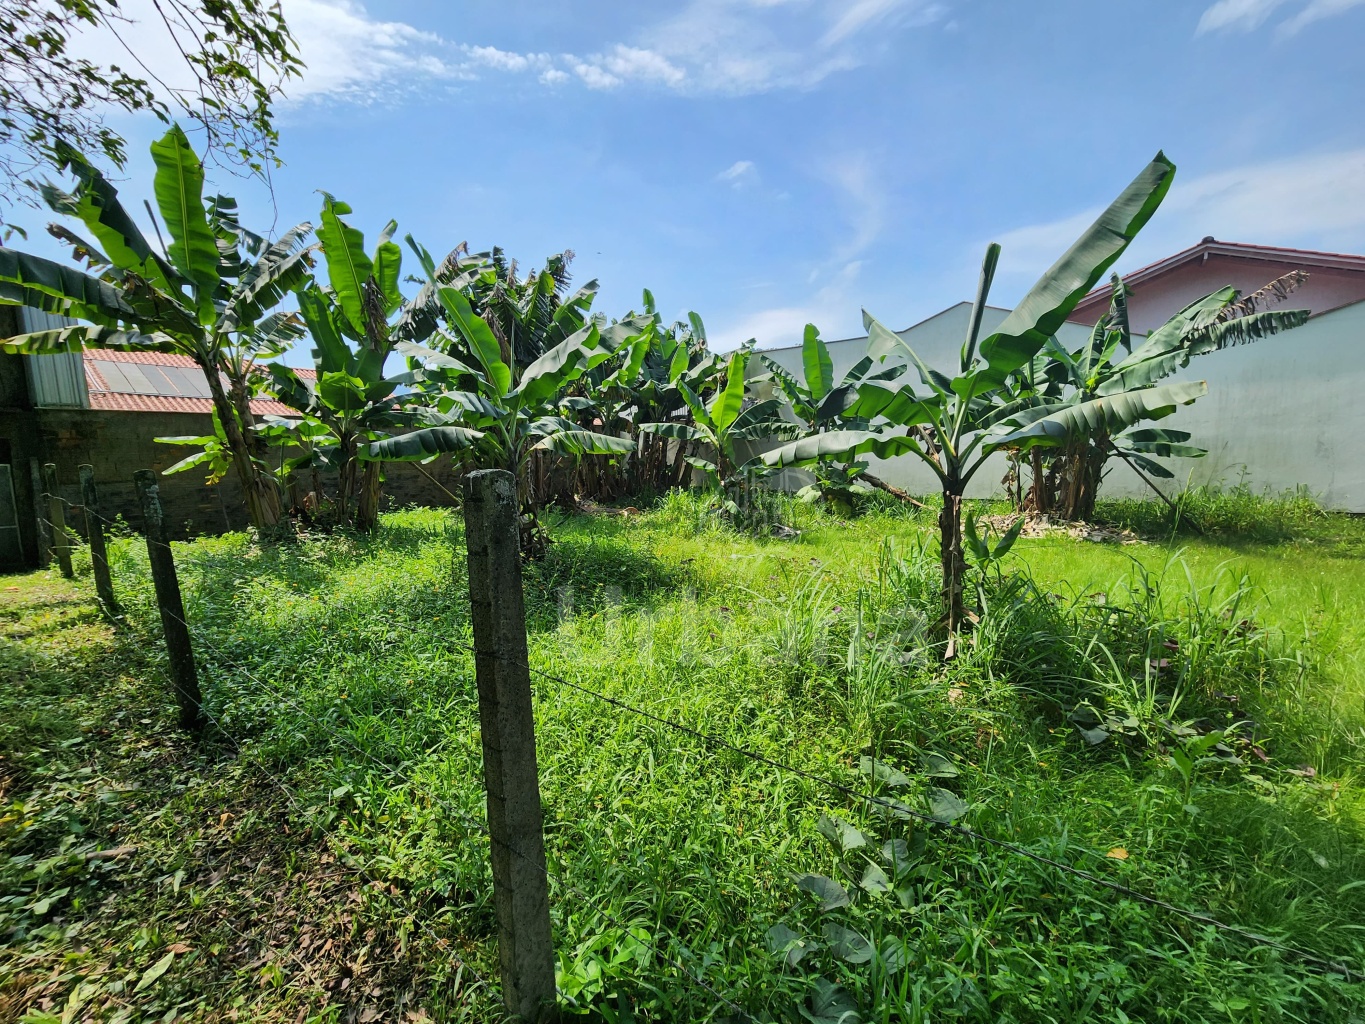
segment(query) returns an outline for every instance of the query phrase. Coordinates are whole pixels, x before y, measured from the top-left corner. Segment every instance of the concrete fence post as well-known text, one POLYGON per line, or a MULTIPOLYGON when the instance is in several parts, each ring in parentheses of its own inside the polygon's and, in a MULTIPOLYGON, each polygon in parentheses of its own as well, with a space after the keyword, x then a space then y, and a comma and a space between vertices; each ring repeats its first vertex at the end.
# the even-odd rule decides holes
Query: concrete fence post
POLYGON ((71 540, 66 528, 64 506, 60 493, 56 464, 48 463, 43 466, 43 476, 48 499, 48 518, 52 535, 52 548, 63 576, 69 579, 74 577, 71 553, 71 540))
POLYGON ((37 458, 30 458, 30 482, 33 500, 32 506, 35 520, 38 563, 40 567, 47 567, 51 560, 52 544, 51 527, 47 517, 47 489, 44 484, 41 466, 37 458))
POLYGON ((555 956, 552 942, 527 647, 519 543, 519 513, 515 476, 499 469, 471 472, 464 480, 464 507, 476 673, 480 715, 502 986, 508 1011, 526 1021, 556 1020, 555 956))
POLYGON ((114 593, 107 555, 104 527, 104 522, 100 513, 93 466, 83 464, 79 469, 83 509, 97 595, 105 615, 112 619, 119 615, 119 607, 114 593))
POLYGON ((165 518, 155 474, 147 470, 135 472, 134 480, 143 511, 150 566, 162 622, 169 661, 170 673, 179 710, 180 726, 190 732, 199 732, 203 725, 202 700, 186 617, 173 556, 166 529, 165 518))

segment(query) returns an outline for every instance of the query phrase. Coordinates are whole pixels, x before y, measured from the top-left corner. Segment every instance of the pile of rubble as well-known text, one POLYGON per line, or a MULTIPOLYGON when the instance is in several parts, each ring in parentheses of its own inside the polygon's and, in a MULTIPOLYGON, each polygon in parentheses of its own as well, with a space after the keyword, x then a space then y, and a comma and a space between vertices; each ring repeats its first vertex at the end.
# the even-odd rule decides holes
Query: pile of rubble
MULTIPOLYGON (((1143 539, 1130 530, 1095 524, 1061 521, 1053 522, 1049 516, 1030 514, 1022 517, 1025 521, 1020 535, 1027 537, 1039 537, 1062 534, 1078 539, 1099 543, 1110 543, 1126 545, 1141 543, 1143 539)), ((1017 512, 1002 515, 982 517, 979 522, 990 527, 995 534, 1002 535, 1011 528, 1021 517, 1017 512)))

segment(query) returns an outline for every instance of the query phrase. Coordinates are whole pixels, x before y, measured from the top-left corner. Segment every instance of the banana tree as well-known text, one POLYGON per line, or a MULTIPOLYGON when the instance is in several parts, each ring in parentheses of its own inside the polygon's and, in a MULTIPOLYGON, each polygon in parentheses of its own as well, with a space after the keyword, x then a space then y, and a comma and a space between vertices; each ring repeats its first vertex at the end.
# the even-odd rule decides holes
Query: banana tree
POLYGON ((568 251, 548 257, 543 268, 519 278, 517 261, 508 259, 501 248, 496 247, 467 290, 474 312, 483 319, 499 342, 501 357, 507 365, 524 367, 583 327, 600 286, 595 279, 569 295, 570 277, 569 268, 575 253, 568 251))
POLYGON ((78 181, 72 194, 47 184, 42 193, 55 212, 80 220, 95 240, 90 241, 63 225, 52 224, 49 232, 72 247, 75 258, 88 264, 90 273, 27 253, 0 248, 0 303, 29 306, 80 321, 81 325, 25 334, 0 343, 7 351, 37 354, 95 348, 178 353, 190 357, 204 372, 223 437, 222 455, 237 472, 252 523, 262 530, 273 526, 280 517, 280 496, 268 472, 252 449, 249 389, 233 398, 229 381, 247 382, 257 355, 287 343, 298 327, 286 317, 266 313, 310 273, 312 249, 304 242, 312 227, 301 223, 272 244, 242 230, 235 220, 235 205, 220 196, 205 205, 203 167, 181 128, 174 126, 152 145, 155 202, 170 239, 163 251, 149 243, 118 198, 117 190, 74 149, 61 148, 61 169, 71 171, 78 181))
POLYGON ((562 403, 565 413, 587 426, 600 422, 608 433, 630 432, 635 450, 617 465, 585 464, 582 470, 584 493, 610 498, 626 493, 659 492, 680 484, 687 470, 688 443, 678 441, 670 458, 669 439, 641 429, 641 423, 683 421, 690 415, 677 387, 684 384, 696 395, 704 397, 723 369, 725 363, 707 351, 705 329, 699 314, 689 313, 689 322, 665 325, 649 289, 643 290, 644 314, 628 313, 625 320, 646 325, 623 352, 623 358, 602 364, 580 377, 562 403))
POLYGON ((750 463, 745 446, 769 440, 788 439, 801 433, 801 427, 781 417, 782 401, 774 397, 744 407, 747 384, 745 374, 752 350, 746 345, 732 353, 725 371, 724 383, 707 404, 683 381, 678 381, 677 390, 691 414, 692 423, 667 422, 641 423, 639 428, 641 432, 677 441, 707 453, 684 455, 685 462, 704 473, 709 483, 731 490, 743 485, 736 471, 750 463))
POLYGON ((559 403, 569 384, 614 355, 645 328, 644 322, 627 322, 602 330, 592 319, 521 370, 505 361, 501 344, 487 323, 473 311, 470 300, 458 286, 438 283, 435 264, 427 251, 408 237, 408 242, 417 253, 453 333, 451 350, 464 357, 407 342, 400 342, 397 349, 421 368, 412 378, 418 393, 429 406, 422 414, 429 426, 367 445, 361 457, 373 460, 425 461, 442 454, 456 454, 472 467, 507 469, 517 476, 523 515, 523 550, 533 555, 544 546, 544 535, 538 524, 536 496, 527 485, 527 465, 537 453, 548 452, 576 458, 591 455, 621 456, 632 449, 631 439, 587 429, 560 414, 559 403))
POLYGON ((1054 337, 1034 360, 1018 371, 1044 400, 1028 417, 1039 417, 1020 436, 1029 440, 1033 476, 1030 498, 1034 511, 1075 519, 1090 519, 1108 459, 1120 457, 1169 505, 1151 478, 1172 479, 1172 472, 1152 457, 1203 457, 1207 451, 1187 443, 1192 438, 1188 431, 1154 428, 1132 428, 1111 434, 1102 423, 1090 428, 1069 411, 1096 400, 1153 387, 1160 380, 1188 366, 1192 358, 1237 345, 1250 343, 1307 323, 1308 310, 1269 310, 1262 307, 1285 300, 1308 276, 1297 270, 1244 297, 1233 287, 1222 288, 1190 303, 1134 349, 1126 312, 1126 290, 1119 277, 1113 276, 1111 306, 1096 324, 1084 346, 1070 353, 1054 337), (1041 431, 1062 439, 1057 446, 1042 447, 1031 442, 1041 431))
MULTIPOLYGON (((312 352, 317 376, 309 381, 293 368, 276 362, 269 365, 273 392, 279 400, 299 412, 305 420, 323 427, 327 436, 323 439, 314 431, 304 452, 286 461, 288 473, 325 467, 337 473, 335 521, 369 533, 377 523, 379 489, 371 483, 379 463, 359 461, 361 447, 411 422, 393 398, 400 381, 385 378, 382 354, 363 342, 350 344, 341 326, 347 319, 334 294, 312 285, 298 291, 299 308, 314 346, 312 352)), ((314 507, 321 507, 323 499, 315 474, 314 507)))
MULTIPOLYGON (((963 587, 966 566, 963 550, 962 514, 965 489, 993 453, 1021 442, 1010 435, 1021 425, 1017 418, 1039 402, 1037 397, 1018 394, 1010 384, 1011 375, 1037 355, 1075 307, 1117 259, 1159 206, 1170 186, 1175 167, 1160 152, 1032 288, 995 332, 981 339, 981 323, 1000 252, 995 243, 987 249, 955 377, 928 368, 906 341, 863 312, 869 336, 868 353, 877 363, 898 355, 916 370, 924 391, 893 381, 864 381, 844 414, 878 424, 875 429, 816 432, 761 456, 767 466, 812 465, 824 458, 852 458, 864 453, 886 458, 910 454, 927 464, 940 482, 943 500, 939 521, 943 611, 942 626, 947 639, 946 656, 952 658, 964 618, 963 587)), ((1127 425, 1140 419, 1157 418, 1205 393, 1203 384, 1174 384, 1109 399, 1102 414, 1127 425)), ((1058 443, 1043 429, 1037 443, 1058 443)))
MULTIPOLYGON (((847 410, 857 396, 857 386, 865 380, 889 381, 901 376, 907 367, 898 363, 872 374, 874 360, 866 355, 835 384, 832 358, 815 325, 807 324, 804 330, 802 350, 802 376, 798 377, 766 355, 759 356, 769 373, 753 380, 768 380, 786 399, 789 412, 802 423, 807 433, 818 433, 838 427, 867 427, 866 422, 847 416, 847 410)), ((910 496, 869 473, 867 461, 831 458, 811 466, 817 482, 798 492, 798 496, 811 500, 818 498, 832 504, 847 507, 855 494, 870 493, 873 488, 884 490, 904 500, 914 501, 910 496)))
POLYGON ((331 456, 340 477, 337 495, 338 519, 368 533, 377 525, 382 483, 382 460, 370 457, 368 443, 411 421, 400 415, 391 398, 404 377, 385 377, 385 364, 399 345, 414 345, 429 339, 439 328, 440 305, 437 288, 467 289, 485 266, 481 256, 470 257, 460 245, 438 267, 422 252, 429 280, 409 301, 400 288, 403 249, 392 239, 398 225, 391 219, 381 231, 372 254, 366 252, 364 234, 345 219, 353 209, 324 191, 318 234, 328 273, 328 289, 302 289, 299 294, 300 309, 315 347, 313 356, 320 375, 311 388, 285 367, 270 367, 281 400, 318 419, 338 440, 335 449, 321 446, 314 452, 331 456))

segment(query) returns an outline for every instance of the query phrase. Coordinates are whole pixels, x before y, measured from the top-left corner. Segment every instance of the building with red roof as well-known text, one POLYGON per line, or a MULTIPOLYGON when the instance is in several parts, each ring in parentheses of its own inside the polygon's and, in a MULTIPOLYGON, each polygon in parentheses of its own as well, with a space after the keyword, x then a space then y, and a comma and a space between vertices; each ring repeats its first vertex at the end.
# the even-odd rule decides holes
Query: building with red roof
MULTIPOLYGON (((1365 513, 1365 360, 1365 256, 1226 242, 1207 237, 1192 247, 1123 275, 1133 333, 1147 334, 1194 300, 1230 284, 1246 295, 1292 272, 1307 277, 1277 308, 1310 310, 1309 323, 1286 333, 1202 357, 1171 379, 1206 380, 1209 394, 1162 421, 1161 426, 1190 431, 1193 444, 1208 449, 1206 458, 1164 460, 1175 476, 1168 489, 1200 484, 1237 485, 1278 492, 1303 486, 1328 507, 1365 513)), ((964 301, 899 332, 930 367, 956 367, 972 307, 964 301)), ((1089 330, 1110 305, 1111 287, 1107 282, 1085 297, 1056 335, 1073 352, 1085 343, 1089 330)), ((873 461, 877 475, 916 494, 935 490, 938 482, 918 460, 903 458, 887 462, 873 461)), ((1125 465, 1113 463, 1102 489, 1106 496, 1151 496, 1146 484, 1125 465)), ((836 378, 865 355, 866 337, 830 343, 836 378)), ((1006 468, 1003 458, 977 475, 969 493, 976 498, 999 493, 1006 468)), ((801 349, 769 349, 764 354, 793 372, 801 372, 801 349)), ((1011 310, 988 306, 982 320, 983 335, 999 327, 1011 310)))
MULTIPOLYGON (((44 494, 40 468, 48 462, 57 466, 61 493, 75 510, 80 506, 78 467, 93 465, 105 517, 121 515, 134 528, 142 522, 131 477, 139 468, 163 472, 196 449, 156 441, 161 437, 199 437, 213 433, 208 382, 199 366, 182 354, 98 350, 28 357, 0 352, 0 570, 36 565, 43 557, 43 529, 37 498, 44 494)), ((160 477, 161 496, 174 532, 180 536, 244 528, 247 519, 236 477, 231 471, 220 483, 208 485, 203 468, 160 477)), ((447 463, 427 469, 440 483, 406 463, 387 463, 385 493, 390 503, 448 504, 457 484, 447 463)), ((0 337, 63 325, 62 321, 32 309, 0 306, 0 337)), ((298 417, 297 411, 269 397, 258 397, 249 404, 254 416, 298 417)), ((85 528, 78 511, 67 519, 78 532, 85 528)), ((299 369, 302 379, 314 378, 313 369, 299 369)))

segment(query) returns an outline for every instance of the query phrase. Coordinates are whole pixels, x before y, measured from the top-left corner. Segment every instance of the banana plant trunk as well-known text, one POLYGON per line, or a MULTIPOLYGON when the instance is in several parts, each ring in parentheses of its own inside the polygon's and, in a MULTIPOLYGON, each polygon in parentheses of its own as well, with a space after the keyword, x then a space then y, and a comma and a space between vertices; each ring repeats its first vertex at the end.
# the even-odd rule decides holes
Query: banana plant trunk
POLYGON ((1100 434, 1093 439, 1080 440, 1066 446, 1061 454, 1060 478, 1062 491, 1059 512, 1068 521, 1090 521, 1094 516, 1097 494, 1106 461, 1107 435, 1100 434))
POLYGON ((210 391, 210 395, 224 432, 252 523, 259 531, 278 525, 281 515, 279 496, 272 482, 264 478, 240 426, 235 405, 226 393, 216 367, 210 364, 204 368, 210 391))
POLYGON ((962 542, 962 509, 964 484, 954 475, 949 475, 943 482, 943 506, 939 518, 943 613, 947 645, 945 660, 955 656, 957 636, 965 617, 963 593, 966 565, 962 542))
POLYGON ((362 474, 355 518, 355 526, 358 531, 364 533, 371 533, 377 526, 382 484, 382 464, 376 460, 364 463, 365 468, 362 474))

